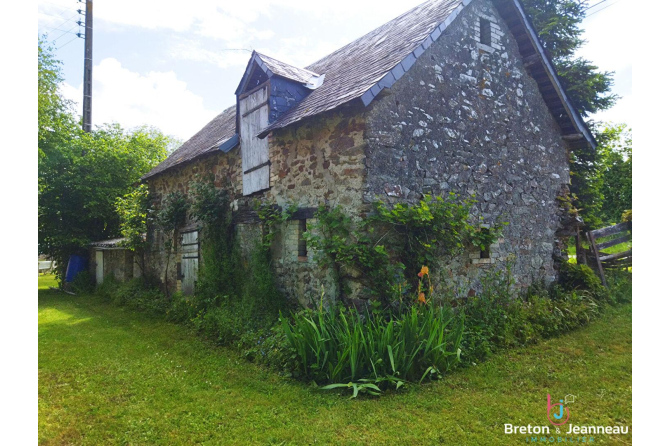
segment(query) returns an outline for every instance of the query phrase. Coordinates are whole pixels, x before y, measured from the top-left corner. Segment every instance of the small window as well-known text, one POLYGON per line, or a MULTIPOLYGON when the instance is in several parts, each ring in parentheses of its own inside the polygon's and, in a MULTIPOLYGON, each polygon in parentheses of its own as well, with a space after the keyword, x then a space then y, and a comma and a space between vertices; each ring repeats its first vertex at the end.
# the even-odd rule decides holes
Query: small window
MULTIPOLYGON (((486 245, 484 249, 482 249, 480 254, 480 258, 485 259, 486 259, 490 258, 490 245, 486 245)), ((488 236, 490 232, 489 228, 481 228, 481 231, 483 235, 488 236)))
POLYGON ((480 43, 491 47, 491 22, 488 20, 479 17, 480 37, 480 43))
POLYGON ((307 257, 307 243, 304 234, 307 230, 306 219, 299 219, 298 222, 298 257, 307 257))

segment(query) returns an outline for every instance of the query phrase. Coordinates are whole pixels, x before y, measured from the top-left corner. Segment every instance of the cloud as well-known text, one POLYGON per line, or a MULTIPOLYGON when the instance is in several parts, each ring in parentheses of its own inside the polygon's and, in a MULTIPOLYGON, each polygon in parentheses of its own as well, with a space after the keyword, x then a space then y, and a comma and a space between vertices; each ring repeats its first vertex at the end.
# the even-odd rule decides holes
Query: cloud
MULTIPOLYGON (((165 133, 186 140, 213 118, 221 110, 207 110, 203 104, 203 98, 188 90, 186 83, 178 79, 174 72, 153 72, 143 75, 124 68, 120 62, 113 58, 106 58, 94 67, 93 98, 93 126, 104 123, 117 122, 125 128, 130 128, 142 125, 153 125, 165 133)), ((76 102, 77 110, 81 110, 82 86, 74 87, 66 83, 62 87, 63 96, 76 102)))

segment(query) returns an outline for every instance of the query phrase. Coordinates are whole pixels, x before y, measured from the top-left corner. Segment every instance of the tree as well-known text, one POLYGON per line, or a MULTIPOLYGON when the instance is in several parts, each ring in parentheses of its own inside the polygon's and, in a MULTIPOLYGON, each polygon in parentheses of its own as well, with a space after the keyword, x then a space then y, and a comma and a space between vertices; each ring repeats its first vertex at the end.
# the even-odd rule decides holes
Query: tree
POLYGON ((544 48, 550 55, 562 84, 576 109, 580 114, 585 115, 610 108, 615 102, 618 97, 610 92, 613 82, 611 72, 599 72, 597 67, 589 61, 575 56, 576 51, 586 42, 581 36, 584 32, 579 26, 584 17, 588 2, 584 0, 521 0, 525 10, 528 14, 542 42, 544 48))
POLYGON ((124 246, 135 254, 135 260, 139 266, 143 277, 146 271, 144 259, 147 246, 148 246, 146 236, 150 205, 150 200, 148 188, 145 184, 141 184, 122 197, 117 197, 115 205, 117 213, 120 219, 120 233, 126 239, 123 244, 124 246))
POLYGON ((624 125, 610 125, 603 125, 599 133, 600 140, 598 154, 600 158, 600 166, 602 181, 601 190, 603 198, 602 215, 605 223, 620 223, 623 212, 632 209, 632 131, 624 125))
POLYGON ((120 221, 115 204, 117 198, 128 194, 144 174, 164 159, 172 139, 149 127, 143 127, 130 131, 123 130, 118 124, 104 125, 89 133, 83 132, 77 124, 70 105, 58 92, 58 85, 62 80, 60 64, 54 57, 51 50, 41 38, 38 42, 39 141, 38 200, 38 238, 39 250, 56 260, 59 266, 58 274, 61 279, 70 254, 85 253, 86 247, 91 241, 120 236, 120 221))

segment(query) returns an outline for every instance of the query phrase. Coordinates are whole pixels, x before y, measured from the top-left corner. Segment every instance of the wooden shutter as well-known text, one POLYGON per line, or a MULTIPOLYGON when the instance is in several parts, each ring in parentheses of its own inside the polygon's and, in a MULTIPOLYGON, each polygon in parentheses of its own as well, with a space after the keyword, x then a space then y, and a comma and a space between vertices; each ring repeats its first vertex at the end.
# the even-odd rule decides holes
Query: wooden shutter
POLYGON ((102 250, 96 250, 95 253, 96 280, 96 284, 99 285, 103 283, 104 277, 104 254, 102 250))
POLYGON ((191 231, 182 234, 181 253, 182 292, 186 295, 192 295, 195 291, 195 285, 197 280, 197 276, 199 255, 199 250, 198 231, 191 231))
POLYGON ((268 125, 268 104, 267 85, 240 100, 240 129, 243 179, 243 195, 248 195, 269 188, 269 180, 270 172, 268 138, 260 139, 255 136, 268 125))

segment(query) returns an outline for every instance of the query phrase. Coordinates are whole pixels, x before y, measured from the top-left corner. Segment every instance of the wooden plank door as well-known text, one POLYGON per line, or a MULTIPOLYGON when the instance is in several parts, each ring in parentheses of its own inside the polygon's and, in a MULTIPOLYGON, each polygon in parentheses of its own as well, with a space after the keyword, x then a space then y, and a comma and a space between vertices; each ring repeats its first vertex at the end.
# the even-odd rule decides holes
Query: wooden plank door
POLYGON ((182 287, 182 292, 186 295, 194 295, 197 278, 199 255, 199 248, 198 231, 190 231, 182 234, 181 253, 182 287))
POLYGON ((240 110, 240 133, 243 179, 243 195, 248 195, 261 190, 268 189, 270 172, 268 138, 261 139, 255 136, 268 125, 268 115, 269 111, 268 102, 267 86, 263 86, 258 90, 239 100, 240 110))
POLYGON ((96 284, 99 285, 103 283, 104 277, 104 265, 103 261, 104 257, 104 251, 100 250, 95 251, 96 284))

